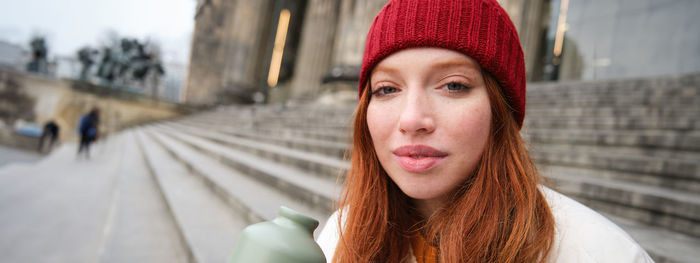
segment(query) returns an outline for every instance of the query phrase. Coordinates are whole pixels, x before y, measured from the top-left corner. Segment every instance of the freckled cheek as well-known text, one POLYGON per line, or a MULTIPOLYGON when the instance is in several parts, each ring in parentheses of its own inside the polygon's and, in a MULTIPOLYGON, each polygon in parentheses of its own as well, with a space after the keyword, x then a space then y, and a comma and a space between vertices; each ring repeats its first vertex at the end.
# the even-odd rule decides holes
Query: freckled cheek
POLYGON ((450 129, 451 138, 459 138, 456 140, 462 143, 461 147, 467 147, 471 148, 475 147, 480 147, 485 144, 490 130, 491 116, 490 109, 485 110, 479 109, 474 109, 470 110, 464 110, 463 113, 455 117, 450 129))
POLYGON ((386 139, 388 139, 391 134, 392 128, 393 127, 392 122, 393 117, 391 116, 392 111, 384 110, 380 108, 373 107, 369 106, 367 113, 367 122, 368 126, 375 148, 382 147, 382 143, 387 142, 386 139))

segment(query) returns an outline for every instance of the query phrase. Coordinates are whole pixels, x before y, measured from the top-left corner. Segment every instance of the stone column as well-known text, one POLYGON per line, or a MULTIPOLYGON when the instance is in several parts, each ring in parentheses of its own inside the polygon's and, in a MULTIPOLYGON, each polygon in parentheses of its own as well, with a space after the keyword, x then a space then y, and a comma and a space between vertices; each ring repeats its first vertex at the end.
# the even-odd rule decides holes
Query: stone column
POLYGON ((389 0, 342 0, 340 4, 340 15, 336 30, 336 37, 333 44, 334 49, 329 67, 324 74, 324 83, 321 88, 324 92, 320 101, 323 103, 329 103, 333 104, 350 102, 353 103, 357 100, 357 81, 364 51, 365 38, 374 18, 378 13, 389 0))
POLYGON ((521 33, 522 25, 522 17, 524 10, 524 5, 528 5, 529 0, 500 0, 498 1, 503 8, 508 14, 515 26, 517 31, 521 33))
MULTIPOLYGON (((270 0, 236 0, 229 12, 234 13, 227 22, 227 26, 228 30, 225 37, 226 47, 225 62, 221 84, 224 88, 222 95, 237 96, 247 97, 258 84, 258 73, 256 72, 258 64, 261 59, 259 50, 262 46, 262 40, 266 31, 264 30, 270 11, 270 0)), ((243 98, 230 98, 233 99, 245 99, 243 98)))
POLYGON ((546 44, 542 42, 542 35, 548 21, 549 15, 548 5, 545 5, 543 0, 526 0, 522 7, 518 30, 524 54, 528 80, 532 79, 533 74, 536 74, 536 68, 542 58, 540 52, 541 45, 546 44))
POLYGON ((499 2, 507 12, 516 27, 519 35, 525 58, 526 68, 528 79, 531 79, 533 74, 537 74, 535 68, 542 66, 536 60, 541 59, 542 54, 538 54, 543 43, 541 43, 542 31, 548 21, 549 15, 548 6, 543 3, 543 0, 499 0, 499 2))
POLYGON ((321 81, 323 76, 329 67, 333 50, 333 44, 336 34, 336 25, 338 21, 339 4, 339 0, 310 0, 307 6, 301 34, 299 53, 295 62, 294 69, 295 70, 291 86, 291 95, 292 99, 300 99, 302 100, 315 98, 320 90, 321 81))
POLYGON ((388 3, 388 0, 343 0, 341 12, 342 16, 338 24, 338 36, 335 42, 335 52, 333 58, 333 66, 360 66, 362 61, 365 39, 374 18, 385 4, 388 3))
POLYGON ((216 94, 221 88, 221 80, 225 63, 225 46, 222 40, 227 29, 224 22, 231 16, 227 11, 230 7, 233 0, 203 0, 198 3, 195 18, 195 27, 192 39, 191 55, 186 87, 184 98, 186 103, 199 104, 211 104, 216 102, 216 94))

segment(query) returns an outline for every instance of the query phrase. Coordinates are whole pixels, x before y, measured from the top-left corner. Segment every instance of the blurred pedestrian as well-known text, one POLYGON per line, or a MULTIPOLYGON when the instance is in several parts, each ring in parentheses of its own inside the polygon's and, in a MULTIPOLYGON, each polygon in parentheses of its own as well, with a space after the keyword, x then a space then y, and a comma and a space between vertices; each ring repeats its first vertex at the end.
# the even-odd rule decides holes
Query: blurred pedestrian
POLYGON ((78 131, 80 136, 80 142, 78 152, 78 158, 82 152, 86 156, 84 157, 89 158, 89 150, 90 144, 97 140, 99 133, 98 127, 99 125, 99 110, 96 106, 88 113, 82 116, 79 123, 79 127, 78 131))
POLYGON ((53 146, 57 139, 60 131, 60 129, 53 119, 50 119, 44 126, 40 138, 38 148, 38 152, 42 153, 45 152, 49 152, 52 150, 53 146), (46 145, 48 139, 48 150, 46 145))

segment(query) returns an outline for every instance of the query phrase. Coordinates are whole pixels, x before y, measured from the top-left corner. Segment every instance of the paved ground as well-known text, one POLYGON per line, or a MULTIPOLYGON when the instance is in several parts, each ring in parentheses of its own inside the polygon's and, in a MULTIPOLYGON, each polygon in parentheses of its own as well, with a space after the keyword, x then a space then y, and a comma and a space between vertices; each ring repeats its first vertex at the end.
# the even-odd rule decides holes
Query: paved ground
MULTIPOLYGON (((19 164, 15 163, 0 168, 0 262, 184 262, 187 257, 174 223, 149 173, 130 173, 128 168, 145 165, 136 145, 127 143, 118 138, 92 148, 92 158, 88 160, 75 158, 75 145, 69 144, 61 147, 53 154, 39 162, 19 164)), ((148 171, 144 169, 134 169, 140 171, 148 171)))
POLYGON ((13 163, 32 163, 37 161, 43 157, 36 153, 17 149, 4 146, 0 146, 0 167, 13 163))

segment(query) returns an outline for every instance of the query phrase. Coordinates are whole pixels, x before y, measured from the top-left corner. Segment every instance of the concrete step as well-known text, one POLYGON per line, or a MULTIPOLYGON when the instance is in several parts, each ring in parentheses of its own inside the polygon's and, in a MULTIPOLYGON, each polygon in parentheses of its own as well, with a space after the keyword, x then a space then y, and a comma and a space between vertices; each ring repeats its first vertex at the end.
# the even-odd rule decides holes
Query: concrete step
POLYGON ((180 232, 192 255, 190 261, 202 263, 215 262, 224 262, 228 260, 234 246, 236 237, 245 226, 246 222, 232 213, 230 207, 213 193, 202 178, 191 173, 186 166, 173 157, 164 149, 153 140, 145 136, 142 131, 136 131, 141 148, 145 154, 150 171, 154 174, 163 196, 178 225, 180 232))
POLYGON ((218 109, 214 112, 223 113, 229 115, 248 115, 252 113, 264 115, 279 115, 296 114, 300 112, 303 112, 307 114, 314 115, 323 114, 331 116, 344 116, 351 115, 354 111, 356 105, 332 105, 310 104, 304 105, 296 105, 292 106, 286 105, 261 105, 239 106, 234 105, 232 106, 224 106, 218 109))
POLYGON ((258 128, 253 131, 273 136, 299 137, 304 138, 316 140, 329 141, 348 144, 352 143, 351 135, 351 131, 342 132, 322 130, 313 131, 309 130, 305 130, 283 129, 276 128, 272 129, 258 128))
POLYGON ((553 182, 558 190, 570 196, 577 198, 597 211, 606 212, 647 224, 657 226, 696 237, 700 237, 700 196, 696 193, 682 192, 670 189, 607 179, 580 177, 568 174, 561 174, 545 169, 541 169, 543 175, 553 182))
POLYGON ((303 118, 292 119, 284 118, 256 118, 251 120, 241 119, 236 119, 225 117, 211 117, 209 118, 196 118, 196 121, 206 124, 210 124, 225 125, 234 127, 253 128, 266 128, 270 129, 285 128, 309 131, 326 131, 347 134, 349 128, 349 124, 341 123, 327 123, 320 119, 318 120, 311 120, 303 118))
POLYGON ((700 81, 700 74, 696 72, 674 76, 670 75, 664 76, 633 78, 584 81, 546 82, 541 82, 529 83, 528 88, 529 93, 531 85, 533 92, 555 92, 568 91, 572 94, 585 94, 590 93, 599 94, 608 94, 614 92, 618 92, 623 95, 633 93, 646 92, 650 92, 661 95, 672 95, 677 94, 687 88, 695 88, 700 81))
POLYGON ((684 107, 672 108, 667 105, 661 106, 652 106, 635 105, 631 106, 617 106, 587 107, 528 107, 526 113, 528 117, 538 118, 555 117, 567 117, 572 118, 596 116, 601 117, 626 116, 629 117, 645 117, 668 118, 692 118, 700 116, 700 108, 684 107))
POLYGON ((528 107, 539 108, 545 107, 562 108, 566 106, 571 107, 619 107, 645 105, 655 107, 659 107, 666 105, 680 109, 684 106, 694 109, 700 104, 700 96, 696 96, 700 93, 693 89, 687 92, 692 95, 684 96, 686 95, 671 96, 660 94, 653 94, 641 92, 625 94, 618 92, 596 93, 573 93, 566 91, 553 92, 548 94, 541 92, 536 92, 528 85, 527 103, 528 107), (601 96, 601 94, 606 94, 606 96, 601 96), (691 93, 698 92, 695 94, 691 93))
MULTIPOLYGON (((260 142, 268 143, 302 151, 316 153, 341 159, 345 156, 346 149, 349 148, 348 144, 339 142, 320 139, 305 138, 300 135, 296 135, 282 132, 278 133, 273 133, 271 129, 270 132, 263 132, 259 130, 245 129, 237 129, 230 127, 215 126, 203 125, 204 124, 195 125, 181 121, 171 123, 175 125, 181 125, 187 127, 195 127, 211 131, 216 131, 225 134, 249 139, 260 142)), ((279 131, 287 131, 285 130, 276 130, 279 131)))
POLYGON ((563 165, 538 163, 537 166, 542 170, 549 170, 556 174, 565 174, 580 177, 593 178, 597 178, 605 180, 612 180, 643 184, 668 189, 692 193, 700 193, 700 181, 678 178, 669 179, 661 176, 631 172, 627 172, 613 171, 605 169, 599 169, 588 167, 579 167, 563 165))
POLYGON ((285 165, 245 152, 193 135, 171 129, 166 129, 161 126, 154 129, 195 149, 252 178, 271 186, 295 199, 305 203, 319 211, 323 211, 329 214, 333 211, 334 198, 340 195, 340 187, 335 184, 335 180, 331 180, 294 167, 285 165))
POLYGON ((695 73, 677 76, 646 78, 607 80, 600 81, 572 82, 532 83, 528 84, 528 103, 537 104, 541 102, 562 103, 558 105, 566 105, 573 106, 587 104, 582 102, 602 102, 617 105, 629 104, 642 105, 675 105, 688 103, 684 105, 698 105, 698 94, 700 94, 700 74, 695 73), (568 104, 571 102, 578 102, 578 104, 568 104))
POLYGON ((283 205, 304 213, 317 219, 323 224, 330 214, 330 212, 320 210, 306 203, 293 198, 273 186, 267 184, 241 173, 177 140, 155 130, 149 130, 150 137, 160 144, 178 160, 184 164, 195 174, 202 177, 213 193, 226 202, 247 224, 251 224, 266 220, 274 219, 277 215, 279 207, 283 205))
POLYGON ((581 117, 577 118, 565 117, 551 117, 543 118, 531 117, 525 119, 524 126, 527 129, 588 129, 611 130, 637 130, 641 129, 662 130, 691 131, 700 129, 700 117, 690 118, 676 118, 668 119, 656 117, 638 117, 616 116, 614 117, 581 117))
POLYGON ((601 169, 612 171, 629 172, 644 174, 655 175, 669 180, 673 180, 677 178, 691 180, 700 181, 700 159, 695 154, 684 157, 676 156, 668 157, 644 156, 637 153, 626 152, 627 149, 617 149, 613 147, 606 148, 594 146, 566 145, 546 145, 531 145, 529 151, 536 163, 540 164, 563 165, 575 167, 583 167, 601 169))
POLYGON ((352 120, 350 115, 344 116, 330 116, 327 114, 320 114, 317 116, 311 116, 306 113, 300 112, 300 113, 281 115, 271 115, 253 114, 246 116, 225 115, 220 113, 201 116, 197 116, 198 119, 206 120, 215 122, 219 121, 232 122, 269 122, 290 124, 301 123, 310 123, 325 126, 349 126, 352 120))
POLYGON ((309 104, 305 105, 286 106, 274 105, 259 105, 223 108, 222 112, 231 113, 235 114, 242 111, 261 116, 294 116, 303 115, 312 117, 317 116, 335 117, 348 116, 352 115, 355 109, 355 105, 341 106, 343 105, 335 105, 327 106, 315 104, 309 104))
POLYGON ((172 215, 169 210, 156 182, 146 166, 146 162, 132 131, 127 131, 122 133, 125 138, 121 163, 116 180, 115 192, 105 230, 106 239, 101 250, 99 262, 103 263, 118 262, 190 262, 191 253, 185 244, 182 238, 172 215))
POLYGON ((585 129, 546 129, 525 127, 521 133, 524 139, 534 145, 546 143, 585 145, 614 146, 634 147, 642 149, 665 149, 677 151, 700 151, 700 132, 694 131, 690 132, 667 130, 627 130, 623 131, 611 130, 585 129))
POLYGON ((529 93, 531 84, 533 93, 542 92, 550 93, 563 92, 566 94, 609 94, 617 92, 617 95, 626 95, 640 93, 649 93, 657 95, 664 95, 671 96, 679 94, 690 95, 683 92, 684 90, 696 88, 700 82, 700 74, 696 72, 678 76, 664 76, 641 78, 634 79, 630 78, 626 79, 615 79, 587 81, 546 82, 533 83, 529 83, 528 90, 529 93))
POLYGON ((200 117, 220 118, 230 120, 249 120, 253 119, 262 120, 277 120, 282 121, 289 120, 293 122, 300 122, 298 121, 317 123, 327 123, 347 125, 351 124, 354 109, 349 111, 337 111, 327 107, 317 108, 304 108, 290 107, 280 111, 275 110, 273 106, 249 106, 245 107, 238 107, 231 110, 225 109, 220 111, 210 112, 206 114, 201 114, 200 117))
POLYGON ((321 154, 302 151, 276 145, 224 134, 203 129, 173 124, 165 126, 166 127, 190 134, 220 144, 270 160, 274 162, 299 169, 320 177, 329 181, 336 181, 341 174, 349 168, 349 163, 340 159, 321 154))
POLYGON ((607 213, 601 213, 622 228, 634 238, 650 255, 654 259, 656 263, 695 263, 700 256, 700 250, 696 249, 700 246, 700 238, 685 235, 675 232, 669 231, 652 226, 643 224, 624 218, 607 213))
POLYGON ((634 145, 629 146, 623 145, 586 144, 580 143, 581 144, 550 142, 545 142, 541 143, 534 143, 530 144, 530 148, 537 150, 537 149, 557 151, 573 151, 590 154, 595 153, 602 153, 614 155, 633 157, 650 157, 664 160, 668 159, 691 162, 700 162, 700 151, 688 150, 679 150, 659 148, 647 148, 634 145))
POLYGON ((350 137, 349 130, 342 132, 321 129, 320 130, 297 129, 286 127, 270 127, 247 125, 244 124, 240 125, 220 123, 201 122, 194 120, 178 120, 177 122, 184 125, 200 127, 210 127, 214 126, 220 129, 231 130, 240 130, 252 132, 262 135, 285 138, 294 137, 316 140, 329 141, 341 143, 346 143, 351 142, 350 137))

